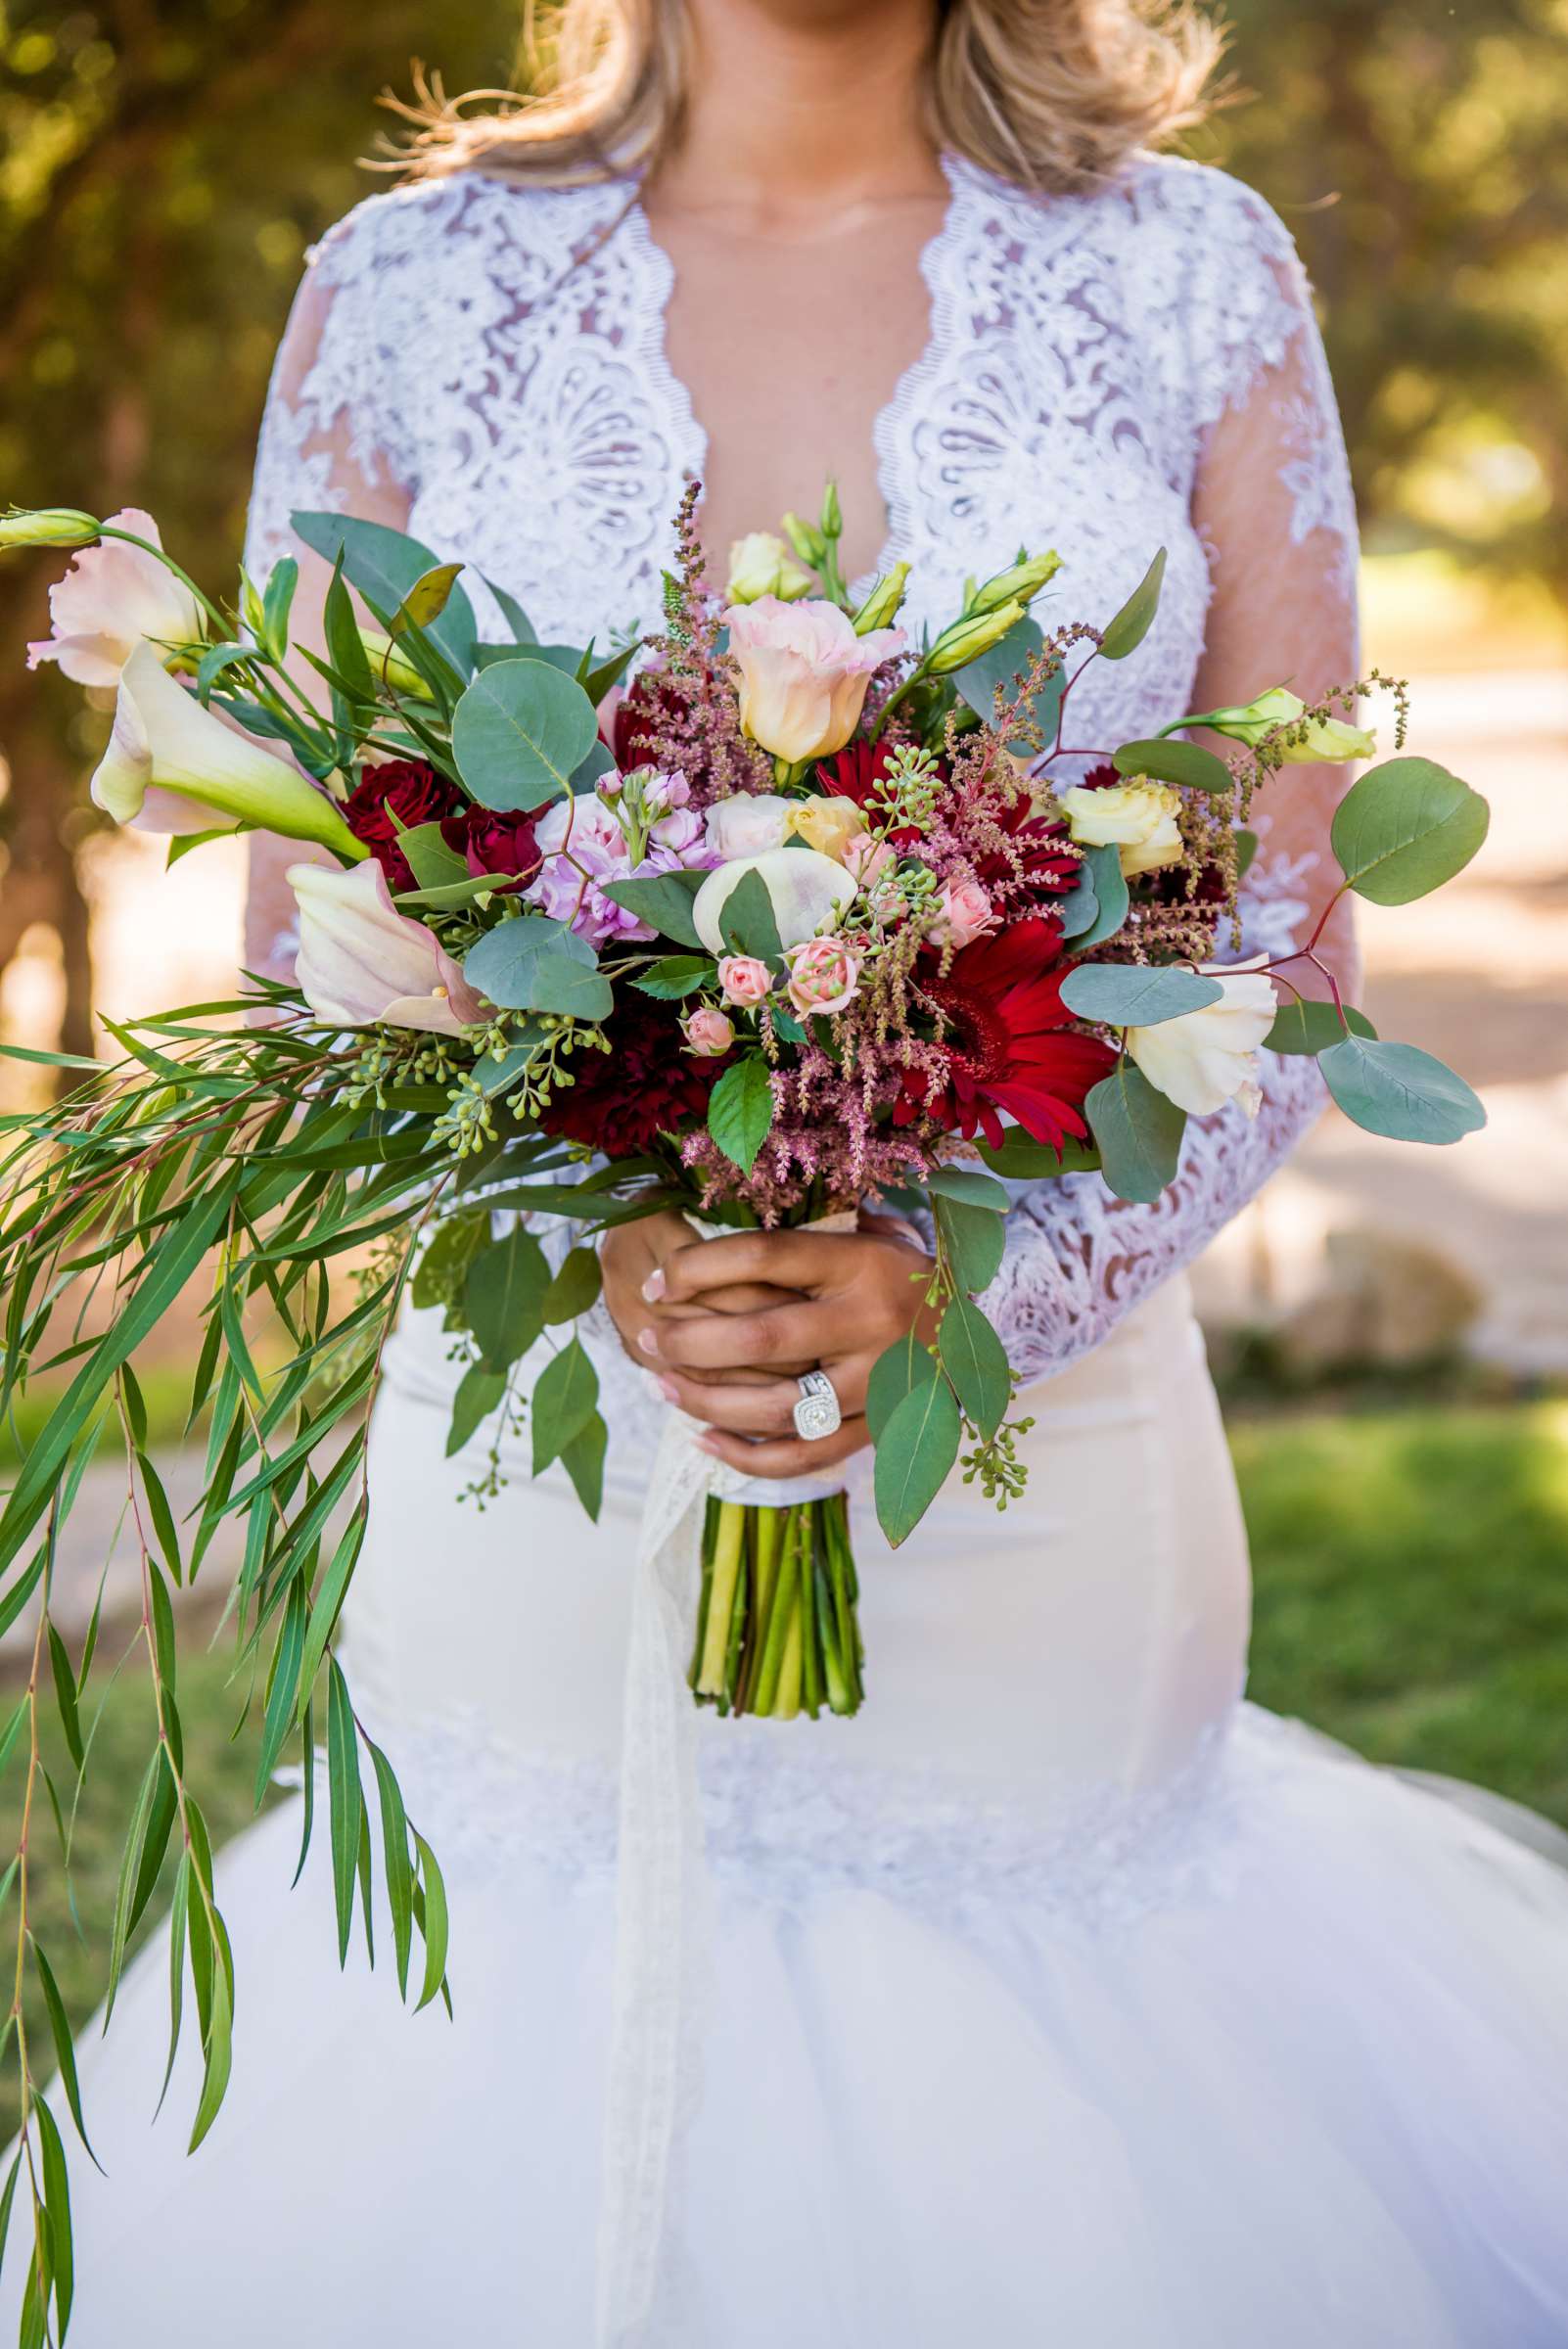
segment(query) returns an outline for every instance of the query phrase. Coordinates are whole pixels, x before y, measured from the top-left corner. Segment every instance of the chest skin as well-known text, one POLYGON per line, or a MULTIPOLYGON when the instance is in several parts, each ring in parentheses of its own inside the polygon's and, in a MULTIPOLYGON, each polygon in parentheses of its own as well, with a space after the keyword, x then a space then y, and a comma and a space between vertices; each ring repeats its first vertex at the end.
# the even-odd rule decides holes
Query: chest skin
POLYGON ((702 530, 715 575, 722 577, 729 544, 748 530, 775 529, 786 509, 815 517, 827 478, 838 481, 845 517, 843 567, 851 579, 875 568, 889 521, 877 478, 874 434, 877 419, 927 345, 931 300, 919 268, 922 249, 941 227, 946 197, 935 192, 861 209, 834 229, 803 238, 734 229, 712 215, 649 209, 651 229, 673 264, 675 280, 667 319, 667 353, 709 438, 702 530))

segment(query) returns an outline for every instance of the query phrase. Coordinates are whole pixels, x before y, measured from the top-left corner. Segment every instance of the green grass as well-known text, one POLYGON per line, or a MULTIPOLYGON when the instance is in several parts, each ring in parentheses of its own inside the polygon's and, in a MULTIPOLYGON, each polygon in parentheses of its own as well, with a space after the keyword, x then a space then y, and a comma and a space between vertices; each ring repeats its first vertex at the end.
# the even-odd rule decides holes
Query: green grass
MULTIPOLYGON (((1375 1758, 1471 1777, 1568 1821, 1568 1402, 1499 1407, 1406 1407, 1240 1419, 1231 1434, 1253 1543, 1257 1594, 1252 1691, 1262 1704, 1305 1718, 1375 1758)), ((100 1997, 120 1848, 152 1736, 145 1660, 136 1652, 112 1687, 106 1668, 95 1670, 84 1719, 103 1701, 90 1776, 74 1829, 72 1877, 80 1939, 49 1824, 35 1843, 34 1913, 73 2019, 83 2022, 100 1997)), ((180 1671, 180 1702, 189 1773, 219 1839, 253 1817, 254 1735, 229 1742, 242 1698, 225 1636, 211 1656, 194 1638, 180 1671)), ((58 1729, 46 1734, 46 1758, 68 1810, 73 1774, 58 1729)), ((13 1800, 21 1778, 20 1754, 7 1774, 13 1800)), ((16 1921, 12 1906, 0 1930, 1 1945, 16 1921)))
POLYGON ((1261 1704, 1307 1719, 1373 1758, 1468 1776, 1568 1822, 1568 1403, 1557 1401, 1496 1407, 1415 1408, 1241 1421, 1231 1435, 1253 1546, 1257 1600, 1251 1691, 1261 1704))

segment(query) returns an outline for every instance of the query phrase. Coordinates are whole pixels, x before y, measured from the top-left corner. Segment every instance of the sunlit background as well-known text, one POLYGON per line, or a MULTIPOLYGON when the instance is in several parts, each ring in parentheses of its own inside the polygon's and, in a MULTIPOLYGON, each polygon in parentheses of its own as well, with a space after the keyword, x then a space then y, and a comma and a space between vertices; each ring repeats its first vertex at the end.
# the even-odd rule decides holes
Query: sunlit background
MULTIPOLYGON (((1484 1093, 1489 1128, 1446 1152, 1380 1143, 1332 1116, 1208 1258, 1200 1281, 1254 1534, 1260 1589, 1256 1689, 1385 1757, 1476 1775, 1568 1817, 1568 1, 1234 0, 1232 69, 1244 92, 1193 145, 1264 191, 1295 232, 1320 294, 1364 525, 1367 660, 1412 680, 1419 747, 1467 775, 1494 803, 1492 838, 1463 879, 1424 905, 1366 913, 1367 1011, 1390 1031, 1443 1054, 1484 1093)), ((98 510, 143 504, 212 593, 232 592, 254 438, 271 355, 310 240, 372 184, 358 164, 390 122, 373 101, 423 56, 455 87, 504 81, 516 67, 517 7, 501 0, 440 10, 409 0, 177 0, 152 8, 0 4, 0 498, 98 510)), ((61 559, 13 557, 0 575, 0 1036, 89 1049, 96 1012, 130 1013, 225 990, 234 974, 242 859, 216 848, 163 875, 159 845, 104 832, 83 788, 107 719, 22 663, 61 559)), ((170 1440, 173 1379, 189 1337, 170 1330, 170 1440)))

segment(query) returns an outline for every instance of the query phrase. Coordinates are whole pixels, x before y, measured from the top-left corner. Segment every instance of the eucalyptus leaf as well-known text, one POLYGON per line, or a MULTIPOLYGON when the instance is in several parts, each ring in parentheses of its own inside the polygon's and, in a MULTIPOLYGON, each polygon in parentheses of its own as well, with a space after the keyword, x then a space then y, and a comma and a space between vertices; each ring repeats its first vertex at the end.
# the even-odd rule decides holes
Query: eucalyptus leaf
POLYGON ((1109 1188, 1122 1199, 1147 1204, 1157 1199, 1176 1174, 1186 1114, 1151 1085, 1130 1054, 1123 1054, 1112 1074, 1090 1090, 1085 1102, 1085 1113, 1101 1156, 1102 1173, 1109 1188))
POLYGON ((999 1175, 1010 1180, 1030 1181, 1068 1174, 1098 1171, 1101 1164, 1099 1152, 1092 1144, 1067 1138, 1060 1152, 1018 1128, 1007 1132, 999 1148, 983 1142, 978 1145, 986 1164, 999 1175))
POLYGON ((1062 936, 1064 944, 1078 941, 1094 926, 1100 910, 1093 879, 1093 869, 1084 858, 1081 863, 1072 889, 1057 901, 1057 908, 1062 924, 1062 936))
POLYGON ((1012 1393, 1012 1375, 1005 1350, 983 1311, 970 1300, 961 1296, 949 1303, 944 1313, 938 1337, 941 1359, 965 1413, 987 1441, 993 1437, 1005 1416, 1012 1393))
POLYGON ((1117 748, 1113 761, 1119 773, 1129 777, 1139 776, 1215 796, 1228 795, 1235 787, 1235 780, 1223 760, 1200 746, 1172 738, 1138 740, 1117 748))
POLYGON ((445 1456, 450 1457, 465 1449, 480 1427, 500 1405, 506 1391, 508 1372, 503 1369, 491 1369, 483 1362, 469 1364, 459 1382, 453 1398, 452 1412, 445 1443, 445 1456))
POLYGON ((1122 660, 1136 649, 1146 637, 1158 611, 1167 562, 1167 550, 1161 547, 1139 585, 1105 629, 1100 646, 1101 655, 1108 660, 1122 660))
POLYGON ((873 1363, 867 1383, 866 1419, 873 1443, 880 1443, 884 1430, 896 1409, 914 1389, 940 1377, 937 1360, 911 1328, 907 1335, 889 1348, 873 1363))
POLYGON ((598 1374, 580 1341, 575 1336, 546 1364, 535 1384, 531 1399, 532 1473, 538 1476, 581 1434, 596 1409, 599 1391, 598 1374))
POLYGON ((1402 757, 1370 769, 1354 784, 1336 808, 1331 827, 1331 846, 1346 879, 1359 896, 1381 905, 1400 905, 1421 898, 1453 877, 1469 863, 1486 839, 1491 817, 1487 803, 1463 781, 1430 760, 1402 757))
POLYGON ((464 958, 463 971, 468 983, 501 1008, 572 1015, 589 1021, 607 1017, 615 1004, 611 984, 599 973, 593 947, 566 925, 541 914, 529 913, 505 920, 481 938, 464 958))
POLYGON ((597 1523, 602 1503, 605 1465, 608 1444, 608 1428, 602 1414, 595 1410, 574 1438, 562 1449, 561 1461, 570 1476, 578 1498, 590 1519, 597 1523))
POLYGON ((543 1315, 546 1325, 558 1325, 574 1320, 592 1307, 600 1294, 602 1276, 598 1252, 590 1245, 579 1245, 570 1250, 553 1277, 544 1302, 543 1315))
POLYGON ((597 737, 594 707, 579 685, 541 657, 520 653, 483 669, 460 698, 452 716, 452 753, 462 781, 481 804, 496 811, 535 807, 571 792, 573 775, 597 737))
POLYGON ((1072 941, 1080 953, 1084 953, 1120 933, 1127 921, 1130 901, 1126 879, 1122 871, 1119 848, 1113 845, 1086 849, 1084 857, 1095 898, 1096 910, 1091 923, 1072 941))
POLYGON ((1317 1055, 1345 1037, 1347 1025, 1353 1035, 1375 1040, 1377 1031, 1361 1011, 1346 1006, 1344 1024, 1331 1001, 1292 1000, 1281 1008, 1272 1027, 1264 1039, 1264 1047, 1281 1055, 1317 1055))
POLYGON ((543 1329, 543 1307, 552 1275, 539 1240, 521 1225, 477 1253, 468 1268, 462 1293, 466 1323, 479 1346, 485 1367, 504 1371, 535 1343, 543 1329))
POLYGON ((1486 1124, 1486 1110, 1466 1082, 1434 1056, 1407 1044, 1357 1037, 1342 1040, 1318 1054, 1318 1064, 1335 1101, 1348 1118, 1366 1130, 1392 1138, 1441 1146, 1453 1144, 1486 1124))
POLYGON ((1004 1185, 990 1175, 977 1170, 945 1165, 934 1170, 927 1178, 927 1188, 930 1192, 960 1203, 1001 1215, 1007 1214, 1011 1201, 1004 1185))
POLYGON ((890 1545, 898 1547, 912 1533, 941 1489, 956 1460, 961 1435, 959 1409, 947 1378, 940 1374, 916 1386, 894 1408, 875 1447, 874 1487, 877 1517, 890 1545))
POLYGON ((1156 1026, 1222 1000, 1224 990, 1217 980, 1181 968, 1101 963, 1079 965, 1068 974, 1060 989, 1061 999, 1077 1017, 1120 1028, 1156 1026))
POLYGON ((938 1195, 935 1201, 936 1220, 958 1288, 974 1295, 988 1288, 999 1268, 1005 1249, 1005 1219, 987 1208, 970 1205, 938 1195))

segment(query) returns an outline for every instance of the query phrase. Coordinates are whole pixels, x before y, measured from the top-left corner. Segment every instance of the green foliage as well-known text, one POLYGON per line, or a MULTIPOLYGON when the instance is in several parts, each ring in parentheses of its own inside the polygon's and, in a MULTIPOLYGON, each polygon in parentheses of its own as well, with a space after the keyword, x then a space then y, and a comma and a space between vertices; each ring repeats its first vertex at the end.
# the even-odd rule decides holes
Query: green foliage
POLYGON ((1122 1199, 1147 1203, 1156 1200, 1176 1175, 1186 1115, 1152 1085, 1130 1056, 1123 1054, 1112 1073, 1091 1089, 1085 1103, 1085 1113, 1097 1146, 1108 1185, 1122 1199))
POLYGON ((758 1053, 748 1054, 723 1072, 710 1096, 708 1126, 714 1142, 744 1174, 750 1172, 772 1125, 774 1104, 767 1063, 758 1053))
POLYGON ((959 1407, 947 1377, 936 1377, 917 1383, 892 1410, 875 1451, 874 1489, 878 1520, 890 1543, 896 1547, 914 1530, 956 1461, 961 1435, 959 1407))
POLYGON ((1348 1028, 1352 1034, 1370 1038, 1377 1033, 1365 1015, 1353 1007, 1345 1006, 1344 1021, 1331 1001, 1305 999, 1284 1003, 1265 1040, 1265 1048, 1281 1054, 1298 1056, 1320 1053, 1342 1039, 1348 1028))
POLYGON ((1412 1045, 1349 1036, 1319 1054, 1318 1065, 1338 1106, 1355 1123, 1372 1132, 1396 1139, 1438 1145, 1452 1144, 1486 1124, 1485 1111, 1472 1089, 1440 1060, 1412 1045))
POLYGON ((521 653, 483 669, 459 700, 452 720, 452 753, 465 785, 484 806, 499 810, 532 807, 571 793, 573 776, 596 739, 597 721, 592 702, 574 678, 532 653, 521 653))
POLYGON ((1161 547, 1139 585, 1104 630, 1100 646, 1102 657, 1113 661, 1127 658, 1143 642, 1157 615, 1167 562, 1167 550, 1161 547))
POLYGON ((598 970, 596 952, 589 943, 564 923, 531 911, 504 921, 484 934, 464 957, 464 978, 484 996, 501 1007, 597 1021, 607 1017, 615 1005, 612 985, 598 970))
POLYGON ((1358 895, 1384 906, 1402 905, 1429 894, 1463 870, 1484 844, 1491 815, 1486 801, 1463 781, 1426 759, 1400 757, 1362 774, 1336 808, 1331 827, 1331 846, 1345 878, 1358 895))
POLYGON ((1071 971, 1061 987, 1062 1001, 1080 1018, 1122 1028, 1157 1026, 1222 1000, 1223 990, 1217 980, 1182 968, 1103 963, 1081 965, 1071 971))
POLYGON ((1116 749, 1113 761, 1120 774, 1142 777, 1222 797, 1233 791, 1235 781, 1223 760, 1198 745, 1176 739, 1160 738, 1130 742, 1116 749))
POLYGON ((1084 921, 1084 906, 1079 905, 1071 935, 1076 951, 1083 954, 1119 933, 1127 921, 1130 901, 1127 882, 1122 870, 1119 849, 1113 844, 1084 851, 1083 868, 1092 899, 1092 910, 1088 919, 1084 921))

